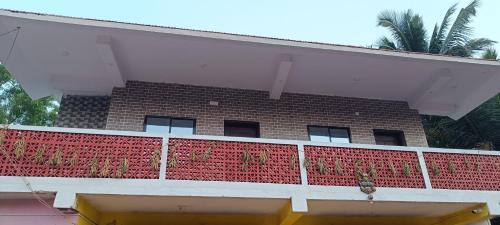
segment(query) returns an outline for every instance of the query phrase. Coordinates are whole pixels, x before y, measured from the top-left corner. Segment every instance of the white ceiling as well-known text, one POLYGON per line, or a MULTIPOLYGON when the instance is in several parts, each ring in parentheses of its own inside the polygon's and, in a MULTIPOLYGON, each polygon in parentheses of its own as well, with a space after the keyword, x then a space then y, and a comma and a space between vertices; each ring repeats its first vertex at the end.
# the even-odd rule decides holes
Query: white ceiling
MULTIPOLYGON (((500 91, 500 62, 406 53, 400 53, 369 49, 282 40, 138 25, 11 12, 0 10, 0 34, 21 26, 12 55, 6 66, 32 97, 37 98, 49 95, 72 94, 101 95, 111 93, 113 87, 118 85, 115 79, 173 83, 269 91, 273 86, 280 61, 283 57, 291 58, 292 66, 284 85, 285 92, 408 101, 411 107, 418 109, 421 113, 443 115, 458 118, 500 91), (104 56, 97 41, 98 37, 107 37, 111 40, 108 44, 114 63, 109 63, 109 54, 104 56), (116 69, 110 71, 109 66, 116 69)), ((0 38, 0 59, 4 61, 4 55, 12 44, 15 35, 8 35, 0 38)))

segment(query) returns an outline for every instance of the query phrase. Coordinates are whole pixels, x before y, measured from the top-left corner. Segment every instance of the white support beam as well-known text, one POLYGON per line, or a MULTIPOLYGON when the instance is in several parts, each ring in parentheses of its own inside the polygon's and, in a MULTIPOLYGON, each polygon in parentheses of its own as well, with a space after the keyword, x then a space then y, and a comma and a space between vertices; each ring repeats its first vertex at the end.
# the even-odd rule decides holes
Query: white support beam
POLYGON ((276 75, 274 82, 270 91, 270 98, 273 99, 280 99, 280 97, 284 89, 290 73, 292 65, 292 60, 290 56, 283 56, 279 62, 276 75))
POLYGON ((61 192, 57 192, 54 200, 53 207, 58 209, 63 212, 70 212, 72 208, 73 209, 75 208, 76 200, 76 193, 69 191, 59 191, 61 192))
POLYGON ((98 49, 99 52, 107 70, 112 79, 114 87, 125 87, 125 81, 122 75, 116 60, 115 55, 112 49, 112 40, 110 36, 106 36, 102 35, 103 36, 98 36, 96 42, 98 49))

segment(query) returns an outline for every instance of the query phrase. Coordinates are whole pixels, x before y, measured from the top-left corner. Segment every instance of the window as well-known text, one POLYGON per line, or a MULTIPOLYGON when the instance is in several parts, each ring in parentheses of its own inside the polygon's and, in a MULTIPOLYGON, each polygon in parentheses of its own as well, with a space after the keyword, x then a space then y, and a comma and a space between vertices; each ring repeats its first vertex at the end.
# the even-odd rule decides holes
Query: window
POLYGON ((165 134, 190 135, 194 134, 195 128, 195 120, 191 119, 173 118, 167 117, 151 116, 147 116, 145 120, 144 130, 147 132, 161 134, 165 134))
POLYGON ((402 146, 406 146, 406 144, 404 134, 402 131, 390 130, 374 130, 374 135, 376 144, 379 145, 385 145, 402 146))
POLYGON ((232 121, 224 121, 224 135, 227 136, 244 137, 257 138, 260 136, 259 129, 259 123, 255 122, 232 121))
POLYGON ((329 127, 315 126, 309 126, 308 129, 310 141, 321 142, 343 143, 350 143, 350 132, 348 128, 329 127))

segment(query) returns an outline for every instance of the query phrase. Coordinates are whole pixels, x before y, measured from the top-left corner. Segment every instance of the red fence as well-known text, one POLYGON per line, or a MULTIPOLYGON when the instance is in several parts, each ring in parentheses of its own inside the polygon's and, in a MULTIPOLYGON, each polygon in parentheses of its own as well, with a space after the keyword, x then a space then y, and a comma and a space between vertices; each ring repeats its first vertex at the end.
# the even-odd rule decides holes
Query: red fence
POLYGON ((304 146, 309 185, 358 186, 359 182, 358 173, 366 173, 372 176, 376 187, 415 188, 425 188, 423 177, 420 169, 416 152, 375 150, 333 147, 304 146))
POLYGON ((300 173, 297 146, 293 145, 254 143, 227 141, 217 141, 182 139, 170 139, 169 146, 167 172, 166 179, 181 180, 226 181, 265 183, 294 184, 300 184, 300 173))
POLYGON ((161 150, 162 138, 103 135, 34 131, 9 130, 1 129, 0 134, 0 176, 22 176, 55 177, 85 177, 132 178, 153 179, 159 177, 159 171, 152 166, 151 159, 154 155, 156 150, 161 150))
POLYGON ((433 188, 442 189, 482 190, 500 191, 500 156, 486 155, 458 154, 448 153, 424 153, 427 168, 431 182, 433 188))
MULTIPOLYGON (((298 145, 286 144, 254 143, 231 141, 218 141, 170 138, 169 146, 166 178, 172 180, 222 181, 289 184, 300 184, 300 166, 306 166, 309 185, 350 186, 358 186, 360 173, 366 173, 372 176, 376 187, 410 188, 426 188, 418 160, 417 153, 413 151, 400 151, 318 146, 304 146, 305 164, 299 166, 298 145)), ((108 135, 5 129, 0 129, 0 176, 74 177, 91 177, 141 179, 159 179, 162 142, 162 138, 130 136, 108 135)), ((442 189, 481 190, 500 191, 500 155, 487 155, 425 152, 424 156, 432 188, 442 189)))

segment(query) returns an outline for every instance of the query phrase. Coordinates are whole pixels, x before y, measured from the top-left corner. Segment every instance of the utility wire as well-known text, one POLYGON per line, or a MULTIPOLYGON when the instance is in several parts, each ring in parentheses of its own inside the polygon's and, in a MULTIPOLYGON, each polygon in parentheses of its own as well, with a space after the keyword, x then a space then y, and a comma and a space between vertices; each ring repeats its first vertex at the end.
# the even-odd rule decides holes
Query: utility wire
POLYGON ((9 59, 11 55, 16 42, 21 29, 21 27, 18 27, 14 30, 16 30, 16 33, 13 41, 11 46, 10 47, 9 51, 3 63, 5 66, 7 63, 7 62, 9 59))
POLYGON ((20 27, 16 27, 16 28, 4 33, 0 34, 0 37, 4 36, 11 33, 16 31, 20 29, 20 27))
MULTIPOLYGON (((14 165, 14 169, 16 170, 17 174, 21 176, 21 179, 27 188, 36 200, 44 206, 50 209, 63 216, 71 224, 71 222, 67 216, 63 213, 53 207, 42 198, 39 196, 37 192, 33 190, 31 184, 26 177, 27 177, 27 174, 26 174, 20 169, 16 163, 16 160, 12 159, 12 158, 3 145, 3 143, 0 143, 0 150, 3 154, 6 159, 14 165)), ((6 126, 0 128, 0 135, 5 135, 5 138, 4 136, 5 139, 9 128, 7 124, 6 126)))
MULTIPOLYGON (((18 167, 5 150, 5 149, 1 148, 2 151, 9 161, 13 162, 15 168, 21 176, 21 178, 25 185, 35 198, 39 202, 44 206, 51 209, 55 210, 59 215, 64 217, 68 219, 67 215, 54 208, 39 196, 33 189, 25 174, 23 174, 22 170, 18 167)), ((14 39, 9 49, 9 51, 5 59, 1 64, 6 65, 8 60, 9 59, 11 55, 19 34, 21 29, 21 27, 16 27, 16 28, 7 32, 0 34, 0 38, 6 35, 11 33, 16 32, 14 39)), ((79 211, 77 215, 78 216, 89 222, 89 223, 97 225, 97 223, 79 211)), ((7 130, 8 128, 9 127, 5 127, 2 129, 7 130)))

